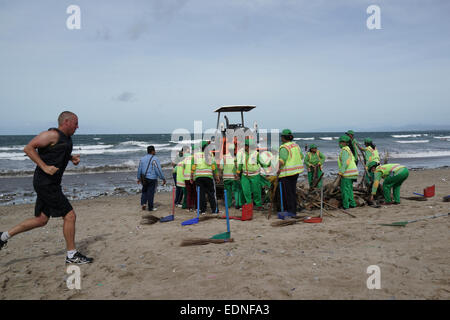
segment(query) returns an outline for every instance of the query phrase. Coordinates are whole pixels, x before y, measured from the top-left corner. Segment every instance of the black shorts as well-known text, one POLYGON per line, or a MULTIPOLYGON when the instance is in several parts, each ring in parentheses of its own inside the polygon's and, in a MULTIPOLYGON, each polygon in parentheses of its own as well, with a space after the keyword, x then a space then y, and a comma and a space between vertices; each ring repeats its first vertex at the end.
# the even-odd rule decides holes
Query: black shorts
POLYGON ((35 206, 35 216, 38 217, 42 212, 48 217, 63 217, 73 209, 73 208, 66 197, 62 191, 61 185, 45 185, 41 186, 33 186, 37 194, 37 198, 35 206))

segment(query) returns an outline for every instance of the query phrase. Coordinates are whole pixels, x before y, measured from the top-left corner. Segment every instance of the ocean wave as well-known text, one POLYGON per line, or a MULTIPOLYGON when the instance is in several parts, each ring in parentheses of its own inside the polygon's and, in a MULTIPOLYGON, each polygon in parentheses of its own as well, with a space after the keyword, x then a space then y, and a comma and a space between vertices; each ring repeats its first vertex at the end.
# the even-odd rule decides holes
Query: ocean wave
POLYGON ((0 153, 0 159, 3 160, 8 160, 21 161, 29 159, 23 152, 21 153, 20 153, 1 152, 0 153))
POLYGON ((319 137, 319 139, 329 141, 333 140, 333 137, 319 137))
POLYGON ((421 134, 408 134, 404 135, 390 135, 394 138, 402 138, 415 137, 419 137, 423 135, 421 134))
POLYGON ((450 141, 450 136, 434 136, 433 138, 437 139, 450 141))
POLYGON ((110 144, 108 145, 101 144, 99 145, 77 145, 73 147, 73 150, 97 150, 106 149, 114 147, 115 146, 110 144))
POLYGON ((402 144, 409 143, 427 143, 430 141, 428 140, 398 140, 395 142, 400 143, 404 143, 402 144))
POLYGON ((312 137, 309 137, 305 138, 294 138, 294 140, 313 140, 316 138, 312 137))
POLYGON ((19 146, 15 145, 17 146, 5 147, 0 147, 0 151, 7 151, 22 150, 24 149, 25 145, 19 146))
POLYGON ((432 151, 412 152, 389 152, 389 157, 392 158, 420 158, 439 157, 443 157, 450 156, 450 150, 446 150, 444 151, 432 151))
POLYGON ((193 144, 198 143, 202 141, 202 139, 198 139, 196 140, 187 140, 174 141, 172 140, 168 142, 179 144, 193 144))

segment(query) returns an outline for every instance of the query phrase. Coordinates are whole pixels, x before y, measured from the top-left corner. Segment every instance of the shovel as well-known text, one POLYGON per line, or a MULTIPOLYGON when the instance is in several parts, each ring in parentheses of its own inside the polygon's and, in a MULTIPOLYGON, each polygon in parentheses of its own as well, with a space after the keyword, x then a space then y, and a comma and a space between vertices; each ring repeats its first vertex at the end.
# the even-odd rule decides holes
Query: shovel
POLYGON ((446 213, 448 214, 439 214, 431 216, 428 216, 426 217, 413 220, 403 221, 398 222, 394 222, 391 224, 381 224, 379 225, 388 226, 397 226, 404 227, 409 223, 411 223, 427 219, 435 218, 443 216, 446 216, 450 215, 450 213, 446 213))
POLYGON ((228 212, 227 197, 227 190, 224 190, 225 205, 226 211, 226 212, 227 232, 222 233, 214 235, 209 239, 230 239, 231 235, 230 230, 229 216, 228 212))
POLYGON ((290 217, 295 217, 295 214, 290 213, 286 211, 284 211, 283 200, 282 187, 282 183, 280 180, 279 184, 280 190, 280 194, 281 212, 276 213, 278 214, 278 218, 283 220, 290 217))
POLYGON ((166 216, 167 217, 163 217, 158 221, 163 222, 169 222, 174 220, 174 209, 175 203, 174 205, 175 199, 175 187, 173 187, 172 208, 172 215, 166 216))
POLYGON ((195 224, 199 223, 199 219, 200 201, 200 188, 201 187, 197 186, 197 217, 189 220, 183 221, 181 224, 182 226, 195 224))

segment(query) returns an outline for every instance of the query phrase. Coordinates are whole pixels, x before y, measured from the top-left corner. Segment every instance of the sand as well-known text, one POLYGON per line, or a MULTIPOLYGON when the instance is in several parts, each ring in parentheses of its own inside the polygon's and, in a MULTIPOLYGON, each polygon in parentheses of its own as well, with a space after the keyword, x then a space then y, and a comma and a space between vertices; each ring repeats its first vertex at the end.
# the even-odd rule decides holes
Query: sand
MULTIPOLYGON (((256 212, 252 221, 231 220, 232 243, 185 247, 179 247, 183 239, 195 237, 207 237, 226 231, 226 221, 217 219, 182 227, 180 222, 194 217, 194 213, 177 208, 174 222, 140 225, 142 213, 138 196, 106 197, 90 200, 72 201, 77 217, 76 245, 82 253, 95 258, 94 264, 81 266, 81 289, 68 289, 66 284, 65 245, 62 234, 62 218, 51 219, 45 227, 18 235, 10 240, 7 247, 0 251, 0 299, 267 299, 450 299, 450 265, 449 217, 444 217, 412 223, 403 228, 383 226, 378 224, 412 219, 450 211, 450 203, 442 202, 442 197, 450 194, 450 168, 412 171, 402 188, 402 195, 409 196, 432 184, 436 184, 436 196, 424 202, 405 200, 399 205, 379 208, 363 207, 351 210, 357 219, 333 210, 335 218, 326 216, 322 224, 301 223, 281 228, 272 227, 270 223, 276 220, 274 215, 268 221, 264 213, 256 212), (381 273, 381 289, 367 289, 368 276, 367 268, 372 265, 379 266, 381 273)), ((0 230, 5 230, 33 215, 35 205, 0 206, 0 230)), ((170 214, 171 193, 158 193, 155 200, 159 208, 154 214, 161 217, 170 214)), ((237 211, 230 209, 230 215, 238 215, 237 211)), ((311 211, 310 215, 317 215, 319 211, 311 211)))

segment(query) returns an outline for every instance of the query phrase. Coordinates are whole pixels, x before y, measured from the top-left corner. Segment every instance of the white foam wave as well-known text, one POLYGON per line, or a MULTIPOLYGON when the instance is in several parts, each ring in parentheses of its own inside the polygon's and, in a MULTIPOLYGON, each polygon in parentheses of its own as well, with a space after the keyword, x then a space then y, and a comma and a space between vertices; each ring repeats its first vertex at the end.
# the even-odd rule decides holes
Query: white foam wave
POLYGON ((201 139, 196 139, 198 140, 187 140, 175 141, 171 140, 170 142, 172 143, 183 144, 193 144, 198 143, 202 141, 201 139))
POLYGON ((3 160, 14 160, 21 161, 29 159, 23 152, 21 153, 2 152, 0 152, 0 159, 3 160))
POLYGON ((294 140, 313 140, 316 138, 312 137, 309 137, 305 138, 294 138, 294 140))
POLYGON ((398 140, 395 142, 400 143, 427 143, 430 141, 428 140, 398 140))
POLYGON ((93 138, 93 140, 101 140, 101 138, 93 138))
POLYGON ((330 141, 334 139, 331 137, 319 137, 319 139, 324 140, 330 141))
POLYGON ((99 150, 106 149, 114 147, 114 145, 78 145, 73 147, 73 150, 99 150))
POLYGON ((5 147, 0 147, 0 151, 7 151, 22 150, 24 149, 25 145, 21 146, 17 146, 5 147))
POLYGON ((435 136, 432 138, 443 140, 447 140, 447 142, 450 138, 450 136, 435 136))
POLYGON ((437 157, 441 157, 450 156, 450 150, 446 150, 444 151, 433 151, 413 152, 389 152, 389 157, 394 158, 422 158, 437 157))
POLYGON ((421 134, 408 134, 404 135, 390 135, 394 138, 402 138, 415 137, 419 137, 423 135, 421 134))
POLYGON ((164 144, 159 144, 151 143, 143 141, 125 141, 127 142, 122 142, 118 145, 121 146, 127 146, 129 145, 136 146, 147 149, 146 148, 151 145, 155 147, 155 148, 166 147, 171 145, 166 143, 164 144))

